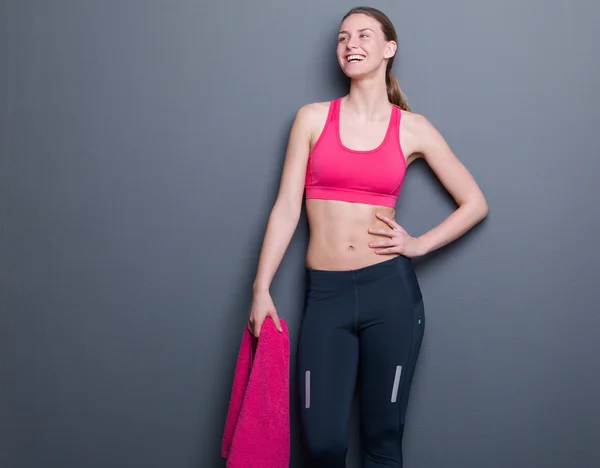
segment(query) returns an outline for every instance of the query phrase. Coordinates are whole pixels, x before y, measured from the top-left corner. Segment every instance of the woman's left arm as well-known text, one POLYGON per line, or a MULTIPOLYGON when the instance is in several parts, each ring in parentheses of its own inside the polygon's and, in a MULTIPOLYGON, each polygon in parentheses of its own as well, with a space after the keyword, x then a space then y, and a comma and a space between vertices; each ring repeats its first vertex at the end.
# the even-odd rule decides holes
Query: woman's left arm
POLYGON ((417 145, 417 153, 423 158, 458 205, 457 209, 448 216, 445 220, 435 227, 417 238, 420 254, 424 255, 445 245, 458 238, 487 216, 488 208, 486 200, 481 190, 470 173, 454 154, 445 140, 437 129, 423 115, 413 115, 415 125, 412 125, 417 145))

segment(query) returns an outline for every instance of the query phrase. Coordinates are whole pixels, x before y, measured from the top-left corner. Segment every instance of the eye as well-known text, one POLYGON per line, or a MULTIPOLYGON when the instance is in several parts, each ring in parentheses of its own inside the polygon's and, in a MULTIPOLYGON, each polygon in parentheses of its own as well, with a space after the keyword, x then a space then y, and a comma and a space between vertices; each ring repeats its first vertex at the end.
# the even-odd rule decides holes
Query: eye
POLYGON ((361 37, 369 37, 369 35, 367 34, 362 34, 361 37))
POLYGON ((341 42, 347 38, 345 37, 340 37, 338 41, 341 42))

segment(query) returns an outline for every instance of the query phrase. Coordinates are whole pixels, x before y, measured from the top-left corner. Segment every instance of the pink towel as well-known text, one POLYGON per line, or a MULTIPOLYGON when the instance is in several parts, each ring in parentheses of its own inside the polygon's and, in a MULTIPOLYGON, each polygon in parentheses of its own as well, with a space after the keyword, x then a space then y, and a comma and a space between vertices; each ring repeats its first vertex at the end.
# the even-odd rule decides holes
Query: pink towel
POLYGON ((289 379, 289 365, 290 353, 289 334, 285 320, 280 319, 283 332, 277 330, 271 317, 267 317, 262 326, 260 336, 258 340, 245 328, 238 357, 222 443, 222 456, 227 459, 226 468, 289 468, 290 450, 289 379))

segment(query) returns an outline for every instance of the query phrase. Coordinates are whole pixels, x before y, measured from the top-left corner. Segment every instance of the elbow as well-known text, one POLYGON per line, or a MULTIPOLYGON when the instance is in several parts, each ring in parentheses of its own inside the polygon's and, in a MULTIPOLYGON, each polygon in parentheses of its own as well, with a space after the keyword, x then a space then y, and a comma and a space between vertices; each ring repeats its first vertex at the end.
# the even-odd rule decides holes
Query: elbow
POLYGON ((466 210, 468 210, 470 214, 475 220, 476 223, 481 221, 487 217, 488 211, 488 206, 486 201, 484 197, 475 197, 466 201, 462 204, 460 206, 464 205, 466 210))
POLYGON ((287 198, 281 198, 276 201, 273 211, 275 213, 279 216, 290 220, 294 222, 298 222, 300 217, 301 211, 301 207, 302 199, 298 200, 295 200, 287 198))
POLYGON ((480 221, 486 218, 488 214, 488 205, 486 200, 482 196, 482 198, 477 204, 477 210, 480 220, 480 221))

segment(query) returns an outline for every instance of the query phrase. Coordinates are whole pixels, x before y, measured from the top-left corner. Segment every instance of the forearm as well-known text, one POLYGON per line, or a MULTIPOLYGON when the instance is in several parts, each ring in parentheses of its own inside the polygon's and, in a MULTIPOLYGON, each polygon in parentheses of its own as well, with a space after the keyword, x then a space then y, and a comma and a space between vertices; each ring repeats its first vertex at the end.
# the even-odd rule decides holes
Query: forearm
POLYGON ((298 223, 300 215, 300 211, 289 207, 284 203, 277 202, 274 206, 270 215, 266 230, 258 263, 257 273, 253 285, 254 291, 268 291, 274 276, 281 262, 293 235, 298 223))
POLYGON ((422 255, 443 247, 461 236, 487 216, 487 205, 483 202, 472 201, 464 203, 452 213, 441 223, 434 228, 420 236, 418 238, 422 246, 422 255))

